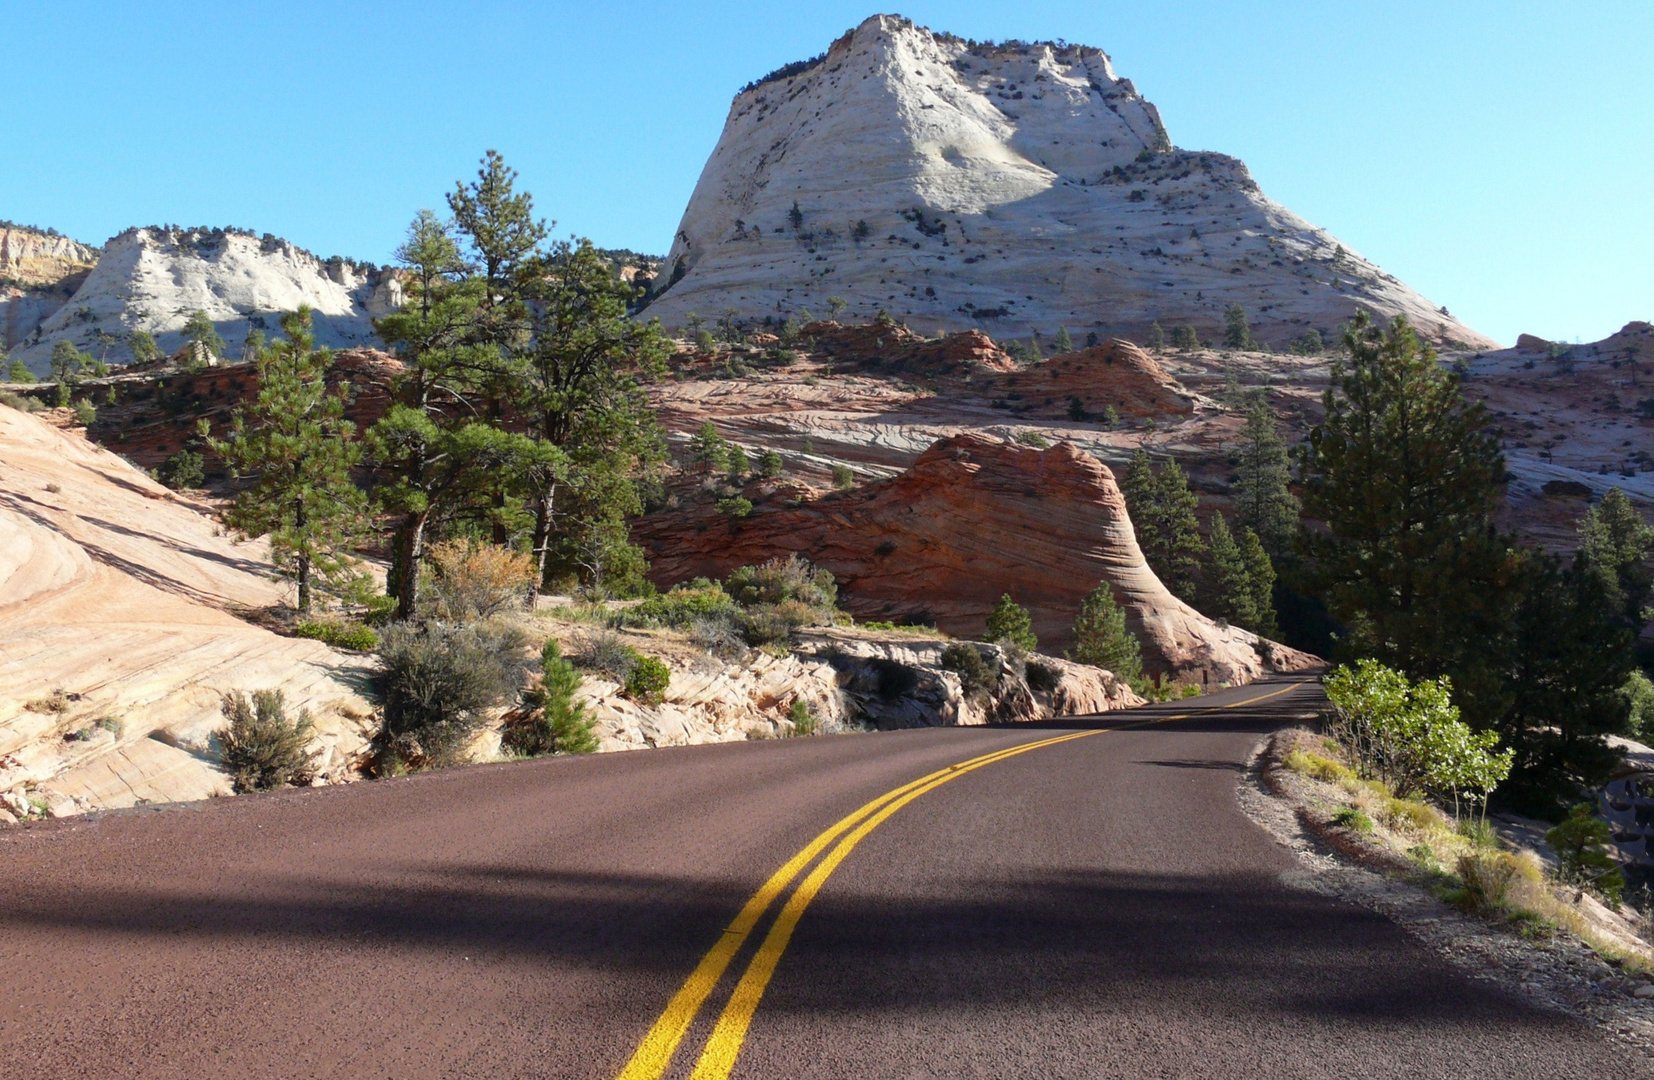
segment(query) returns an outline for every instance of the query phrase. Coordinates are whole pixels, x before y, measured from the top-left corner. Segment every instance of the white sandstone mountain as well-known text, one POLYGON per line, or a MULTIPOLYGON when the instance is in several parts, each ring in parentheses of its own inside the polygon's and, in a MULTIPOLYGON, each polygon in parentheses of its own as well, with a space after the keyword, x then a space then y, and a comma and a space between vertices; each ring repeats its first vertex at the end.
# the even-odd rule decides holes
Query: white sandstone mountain
POLYGON ((1157 111, 1097 48, 1053 44, 977 44, 922 28, 899 16, 877 15, 836 41, 822 58, 784 68, 736 95, 721 137, 689 202, 647 311, 670 325, 737 312, 742 318, 826 313, 830 296, 845 298, 851 320, 867 320, 881 309, 923 330, 980 327, 1003 336, 1033 331, 1143 335, 1151 324, 1196 326, 1203 338, 1218 335, 1229 305, 1244 306, 1259 337, 1280 347, 1312 327, 1329 333, 1361 306, 1384 316, 1402 313, 1431 338, 1483 347, 1495 345, 1331 236, 1262 195, 1242 162, 1222 154, 1174 149, 1157 111))
POLYGON ((44 373, 54 344, 62 338, 113 363, 131 359, 127 345, 108 343, 134 329, 147 331, 169 353, 181 344, 181 329, 193 311, 206 311, 226 344, 228 353, 237 356, 250 329, 276 333, 279 316, 307 303, 314 311, 318 344, 342 348, 373 341, 372 318, 391 312, 402 298, 396 273, 338 258, 323 260, 280 238, 231 230, 132 228, 109 241, 73 294, 53 305, 36 301, 37 324, 12 326, 13 352, 38 374, 44 373))

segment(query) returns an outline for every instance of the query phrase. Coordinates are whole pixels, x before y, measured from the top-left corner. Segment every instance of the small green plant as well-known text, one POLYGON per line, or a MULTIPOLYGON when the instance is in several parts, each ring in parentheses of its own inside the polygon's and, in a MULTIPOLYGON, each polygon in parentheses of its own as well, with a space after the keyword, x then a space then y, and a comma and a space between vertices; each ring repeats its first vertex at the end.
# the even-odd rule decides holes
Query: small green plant
POLYGON ((1038 449, 1050 448, 1051 442, 1039 433, 1030 429, 1026 429, 1018 432, 1015 438, 1018 443, 1038 449))
POLYGON ((671 675, 669 667, 657 658, 639 655, 627 676, 624 685, 625 693, 636 701, 657 702, 669 686, 671 675))
POLYGON ((806 701, 802 697, 794 699, 789 709, 788 717, 792 724, 792 735, 802 737, 813 736, 819 732, 819 721, 806 701))
POLYGON ((156 470, 156 479, 166 487, 176 490, 199 488, 204 481, 204 463, 202 455, 185 448, 168 457, 156 470))
POLYGON ((97 409, 89 399, 84 398, 75 402, 73 406, 73 411, 76 423, 83 427, 89 427, 96 421, 97 409))
POLYGON ((1617 904, 1625 884, 1623 875, 1609 853, 1608 844, 1610 833, 1608 825, 1596 817, 1587 803, 1574 806, 1565 821, 1545 833, 1545 839, 1558 856, 1558 877, 1565 883, 1596 892, 1611 904, 1617 904))
POLYGON ((222 763, 230 771, 234 790, 239 793, 308 784, 314 775, 309 748, 316 732, 307 710, 294 719, 287 718, 283 692, 279 690, 254 691, 251 699, 240 691, 227 695, 222 704, 222 713, 230 724, 219 736, 222 763))
POLYGON ((1424 872, 1433 875, 1440 875, 1443 871, 1441 864, 1433 848, 1427 844, 1419 844, 1407 849, 1406 855, 1424 872))
POLYGON ((551 753, 585 754, 599 750, 600 742, 595 730, 596 722, 575 695, 583 680, 572 664, 562 656, 557 639, 549 639, 542 648, 541 657, 542 682, 524 695, 526 702, 534 712, 506 726, 502 734, 502 748, 509 752, 526 756, 538 756, 551 753))
POLYGON ((766 478, 773 478, 780 477, 785 471, 784 463, 780 454, 773 449, 767 449, 759 457, 759 474, 766 478))
POLYGON ((1493 825, 1482 818, 1467 817, 1459 821, 1455 826, 1454 831, 1478 849, 1495 850, 1499 849, 1499 836, 1493 825))
POLYGON ((372 628, 356 623, 343 623, 323 621, 303 621, 296 624, 293 629, 294 636, 321 641, 333 647, 365 652, 377 649, 380 637, 372 628))
POLYGON ((853 472, 848 466, 841 464, 835 464, 832 469, 832 480, 834 488, 842 490, 852 487, 856 480, 853 472))
POLYGON ((967 698, 979 699, 989 694, 997 682, 997 674, 990 669, 977 647, 963 642, 956 642, 945 647, 940 656, 940 667, 954 673, 959 677, 962 690, 967 698))
POLYGON ((1374 824, 1370 817, 1362 811, 1353 807, 1346 807, 1336 812, 1332 818, 1334 824, 1360 834, 1371 834, 1374 829, 1374 824))
POLYGON ((1083 422, 1090 419, 1091 415, 1087 409, 1084 402, 1080 397, 1071 395, 1068 400, 1067 413, 1069 419, 1076 422, 1083 422))
POLYGON ((1283 760, 1283 765, 1290 770, 1314 779, 1330 783, 1339 783, 1347 780, 1352 781, 1356 779, 1355 772, 1341 763, 1323 756, 1300 750, 1292 750, 1283 760))
POLYGON ((752 513, 753 503, 744 497, 734 496, 720 499, 715 504, 715 508, 718 513, 738 519, 747 517, 752 513))
POLYGON ((1038 648, 1037 638, 1032 629, 1031 613, 1027 609, 1016 603, 1009 593, 1002 595, 987 619, 984 632, 984 640, 1004 644, 1030 652, 1038 648))

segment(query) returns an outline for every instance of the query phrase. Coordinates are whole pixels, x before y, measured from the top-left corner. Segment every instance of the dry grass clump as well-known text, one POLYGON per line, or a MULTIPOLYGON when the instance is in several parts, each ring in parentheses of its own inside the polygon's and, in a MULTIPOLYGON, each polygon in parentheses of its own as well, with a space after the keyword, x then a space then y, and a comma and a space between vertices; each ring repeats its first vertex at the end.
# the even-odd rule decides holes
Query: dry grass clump
POLYGON ((468 622, 486 619, 510 610, 525 608, 536 583, 536 570, 532 556, 496 545, 456 539, 432 544, 427 553, 429 614, 440 621, 468 622))
POLYGON ((25 702, 24 709, 33 712, 59 714, 67 712, 70 706, 70 699, 61 688, 53 691, 50 695, 25 702))

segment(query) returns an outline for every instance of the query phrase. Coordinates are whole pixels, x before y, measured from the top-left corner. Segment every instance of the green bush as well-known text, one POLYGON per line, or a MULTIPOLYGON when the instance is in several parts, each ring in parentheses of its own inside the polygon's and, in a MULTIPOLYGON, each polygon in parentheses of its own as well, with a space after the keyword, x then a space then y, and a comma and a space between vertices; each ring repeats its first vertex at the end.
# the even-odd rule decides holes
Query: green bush
POLYGON ((1630 730, 1633 736, 1644 739, 1654 738, 1654 684, 1641 669, 1632 671, 1620 693, 1629 705, 1630 730))
POLYGON ((234 790, 239 793, 308 784, 314 776, 309 748, 316 732, 307 710, 291 721, 286 716, 284 696, 281 690, 255 691, 250 699, 240 691, 227 695, 222 702, 222 713, 230 724, 219 736, 222 763, 230 771, 234 790))
POLYGON ((835 489, 847 489, 855 485, 855 477, 853 471, 847 466, 838 463, 832 467, 832 482, 835 489))
POLYGON ((671 676, 670 668, 662 661, 653 657, 638 655, 627 677, 624 686, 626 694, 635 700, 650 702, 658 701, 668 688, 671 676))
POLYGON ((1031 430, 1023 430, 1018 432, 1015 438, 1016 442, 1038 449, 1050 448, 1051 442, 1038 432, 1031 430))
POLYGON ((624 625, 679 628, 691 625, 701 620, 730 615, 736 608, 735 602, 718 583, 699 579, 686 585, 677 585, 666 593, 648 599, 632 608, 618 613, 624 625))
POLYGON ((576 700, 575 695, 583 680, 572 664, 563 658, 557 640, 551 639, 544 644, 541 655, 542 683, 525 694, 525 702, 535 711, 507 726, 502 732, 502 749, 528 757, 558 752, 580 754, 595 752, 599 747, 595 718, 589 715, 583 702, 576 700))
POLYGON ((1513 886, 1521 874, 1521 866, 1518 860, 1508 852, 1496 851, 1477 851, 1460 856, 1455 865, 1461 888, 1459 902, 1469 910, 1487 913, 1502 911, 1506 906, 1513 886))
POLYGON ((1370 817, 1358 809, 1351 807, 1346 807, 1336 812, 1332 818, 1334 824, 1360 834, 1369 834, 1373 832, 1374 825, 1370 817))
POLYGON ((185 448, 168 457, 156 471, 156 479, 166 487, 176 490, 199 488, 204 481, 204 463, 202 455, 185 448))
POLYGON ((522 654, 526 641, 521 631, 505 622, 485 622, 461 626, 433 622, 420 625, 404 622, 386 627, 379 649, 376 683, 383 705, 383 723, 376 740, 383 767, 439 767, 456 763, 491 710, 516 697, 526 674, 522 654))
POLYGON ((768 478, 775 478, 784 474, 784 463, 780 454, 772 449, 766 449, 759 458, 759 472, 761 476, 768 478))
POLYGON ((974 699, 984 697, 997 685, 997 675, 989 666, 975 646, 957 641, 943 649, 940 658, 940 667, 958 675, 962 689, 966 697, 974 699))
POLYGON ((22 412, 33 412, 41 408, 40 402, 32 396, 18 394, 8 390, 0 390, 0 405, 5 405, 22 412))
POLYGON ((753 503, 744 497, 736 496, 718 500, 715 505, 716 512, 735 518, 744 518, 750 515, 753 509, 753 503))
POLYGON ((1290 770, 1320 781, 1331 783, 1357 779, 1354 771, 1338 762, 1320 755, 1299 750, 1292 750, 1283 760, 1283 765, 1290 770))
POLYGON ((773 605, 796 601, 814 608, 832 608, 836 605, 837 591, 833 575, 827 570, 813 567, 807 559, 795 554, 785 559, 774 559, 759 565, 741 566, 724 583, 724 591, 742 606, 773 605))
POLYGON ((1009 593, 1002 595, 987 619, 984 634, 986 641, 1004 644, 1029 652, 1034 651, 1038 645, 1037 636, 1032 632, 1031 615, 1027 609, 1017 604, 1009 593))
POLYGON ((321 621, 298 622, 293 628, 294 636, 322 641, 333 647, 365 652, 377 649, 380 636, 372 629, 358 623, 341 623, 321 621))
POLYGON ((1558 876, 1563 882, 1596 892, 1611 904, 1617 904, 1625 883, 1621 872, 1609 853, 1608 844, 1610 834, 1609 825, 1595 817, 1588 803, 1575 806, 1564 821, 1546 833, 1545 839, 1559 859, 1558 876))
POLYGON ((789 710, 789 719, 792 723, 792 736, 805 737, 817 734, 819 730, 819 721, 803 698, 794 698, 789 710))
POLYGON ((73 404, 73 411, 76 423, 83 427, 90 427, 96 420, 97 411, 91 400, 83 398, 73 404))

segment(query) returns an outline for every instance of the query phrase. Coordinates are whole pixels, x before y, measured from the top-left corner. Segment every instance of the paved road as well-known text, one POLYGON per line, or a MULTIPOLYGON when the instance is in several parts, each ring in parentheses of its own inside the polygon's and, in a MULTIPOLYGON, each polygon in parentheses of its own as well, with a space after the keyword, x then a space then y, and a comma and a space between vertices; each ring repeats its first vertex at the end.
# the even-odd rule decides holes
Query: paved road
POLYGON ((672 1048, 669 1076, 804 1077, 1617 1077, 1649 1074, 1649 1063, 1568 1022, 1461 978, 1379 915, 1281 885, 1290 858, 1235 807, 1238 768, 1259 733, 1306 704, 1312 688, 1274 684, 1084 722, 994 729, 948 729, 654 751, 481 767, 389 781, 129 812, 0 832, 0 1078, 579 1077, 654 1076, 672 1048), (981 757, 1074 736, 992 760, 981 757), (802 853, 797 875, 776 872, 802 853), (774 903, 752 900, 770 882, 774 903))

